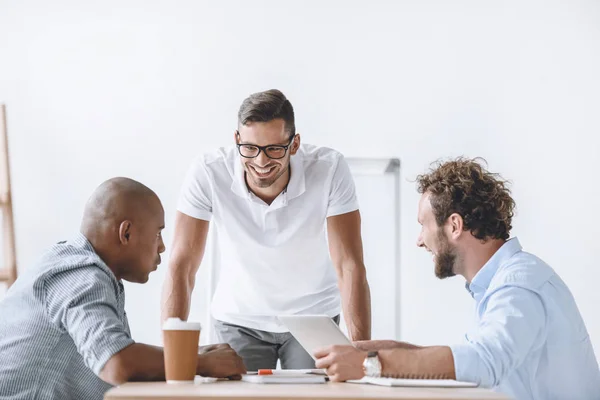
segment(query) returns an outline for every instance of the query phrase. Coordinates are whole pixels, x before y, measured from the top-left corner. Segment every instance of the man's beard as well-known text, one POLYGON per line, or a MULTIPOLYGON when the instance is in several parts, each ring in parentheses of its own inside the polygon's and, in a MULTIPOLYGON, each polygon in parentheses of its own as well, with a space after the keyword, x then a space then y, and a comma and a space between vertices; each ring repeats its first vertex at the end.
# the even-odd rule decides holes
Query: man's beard
POLYGON ((440 229, 438 236, 439 241, 440 245, 440 250, 435 258, 435 274, 439 279, 443 279, 455 276, 455 266, 457 261, 457 257, 456 253, 449 244, 447 239, 444 235, 443 230, 440 229))

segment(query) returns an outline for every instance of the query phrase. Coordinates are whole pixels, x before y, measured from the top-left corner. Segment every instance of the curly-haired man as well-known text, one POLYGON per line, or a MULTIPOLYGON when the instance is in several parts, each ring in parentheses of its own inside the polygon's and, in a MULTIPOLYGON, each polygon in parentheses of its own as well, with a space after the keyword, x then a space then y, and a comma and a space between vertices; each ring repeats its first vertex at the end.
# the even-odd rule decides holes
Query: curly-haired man
POLYGON ((317 367, 326 368, 333 380, 359 379, 365 375, 410 378, 442 378, 473 382, 483 387, 491 387, 517 399, 596 399, 600 393, 600 373, 588 333, 573 297, 566 285, 551 267, 534 255, 524 252, 517 238, 508 239, 515 205, 505 181, 498 175, 487 171, 477 160, 461 158, 437 164, 429 173, 417 176, 418 190, 422 195, 419 203, 418 220, 422 227, 416 244, 432 253, 437 277, 444 278, 461 274, 467 281, 466 287, 476 303, 476 324, 466 333, 464 343, 448 346, 421 347, 394 341, 371 341, 357 342, 355 347, 336 346, 317 352, 317 367))

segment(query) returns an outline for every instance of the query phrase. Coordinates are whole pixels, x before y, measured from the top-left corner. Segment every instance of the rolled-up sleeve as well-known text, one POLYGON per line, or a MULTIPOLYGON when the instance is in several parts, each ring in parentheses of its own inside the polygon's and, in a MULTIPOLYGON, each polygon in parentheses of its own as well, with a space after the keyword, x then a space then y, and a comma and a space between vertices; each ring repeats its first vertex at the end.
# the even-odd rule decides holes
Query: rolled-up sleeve
POLYGON ((534 292, 525 288, 511 286, 501 288, 488 297, 486 308, 475 329, 467 335, 465 343, 450 346, 454 359, 455 372, 457 380, 477 383, 483 387, 494 387, 500 385, 503 381, 515 368, 519 367, 531 351, 545 334, 546 314, 542 299, 534 292))
POLYGON ((109 276, 107 272, 93 265, 63 271, 50 277, 44 282, 45 306, 48 315, 55 325, 69 334, 85 363, 94 373, 98 375, 108 360, 115 354, 134 343, 124 323, 120 317, 122 313, 118 299, 118 289, 113 278, 109 276))

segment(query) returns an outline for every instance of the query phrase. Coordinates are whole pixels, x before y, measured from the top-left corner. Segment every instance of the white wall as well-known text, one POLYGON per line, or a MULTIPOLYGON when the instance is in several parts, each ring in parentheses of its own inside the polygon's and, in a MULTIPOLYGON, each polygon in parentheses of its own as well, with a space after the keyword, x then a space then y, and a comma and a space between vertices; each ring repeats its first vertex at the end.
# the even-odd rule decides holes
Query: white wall
MULTIPOLYGON (((106 1, 94 3, 0 0, 0 98, 8 107, 19 266, 28 269, 47 246, 76 232, 86 198, 100 181, 116 175, 130 176, 151 186, 162 198, 168 215, 165 239, 170 244, 177 191, 189 162, 199 152, 231 142, 239 102, 250 93, 274 87, 282 89, 293 102, 304 141, 337 148, 349 156, 399 157, 402 163, 401 214, 401 339, 427 344, 459 341, 469 316, 471 301, 460 278, 436 281, 428 254, 414 245, 419 228, 416 221, 417 194, 411 180, 438 157, 461 155, 486 157, 491 169, 513 180, 518 210, 513 229, 525 247, 553 265, 574 293, 598 351, 600 347, 598 239, 600 232, 598 176, 600 153, 600 3, 594 1, 496 2, 470 1, 328 1, 217 1, 106 1)), ((136 340, 159 343, 159 293, 166 262, 146 286, 127 285, 130 322, 136 340)), ((204 305, 200 285, 193 315, 201 315, 204 305)))

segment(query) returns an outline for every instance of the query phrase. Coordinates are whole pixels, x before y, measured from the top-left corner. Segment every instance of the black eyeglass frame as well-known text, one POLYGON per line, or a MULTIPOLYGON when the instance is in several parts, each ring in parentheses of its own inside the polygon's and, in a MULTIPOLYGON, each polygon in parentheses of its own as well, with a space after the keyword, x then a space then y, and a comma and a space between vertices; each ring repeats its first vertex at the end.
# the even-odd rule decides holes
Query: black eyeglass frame
MULTIPOLYGON (((261 152, 264 152, 267 157, 271 159, 280 159, 284 158, 287 153, 288 148, 291 146, 296 135, 295 133, 290 139, 289 143, 286 145, 273 145, 259 146, 254 144, 246 143, 237 143, 238 152, 242 158, 255 158, 259 156, 261 152), (242 154, 241 150, 241 146, 251 146, 257 148, 258 152, 253 156, 246 156, 242 154), (281 157, 271 157, 266 150, 268 148, 275 148, 282 149, 285 151, 281 157)), ((239 131, 235 131, 239 139, 240 138, 239 131)))

